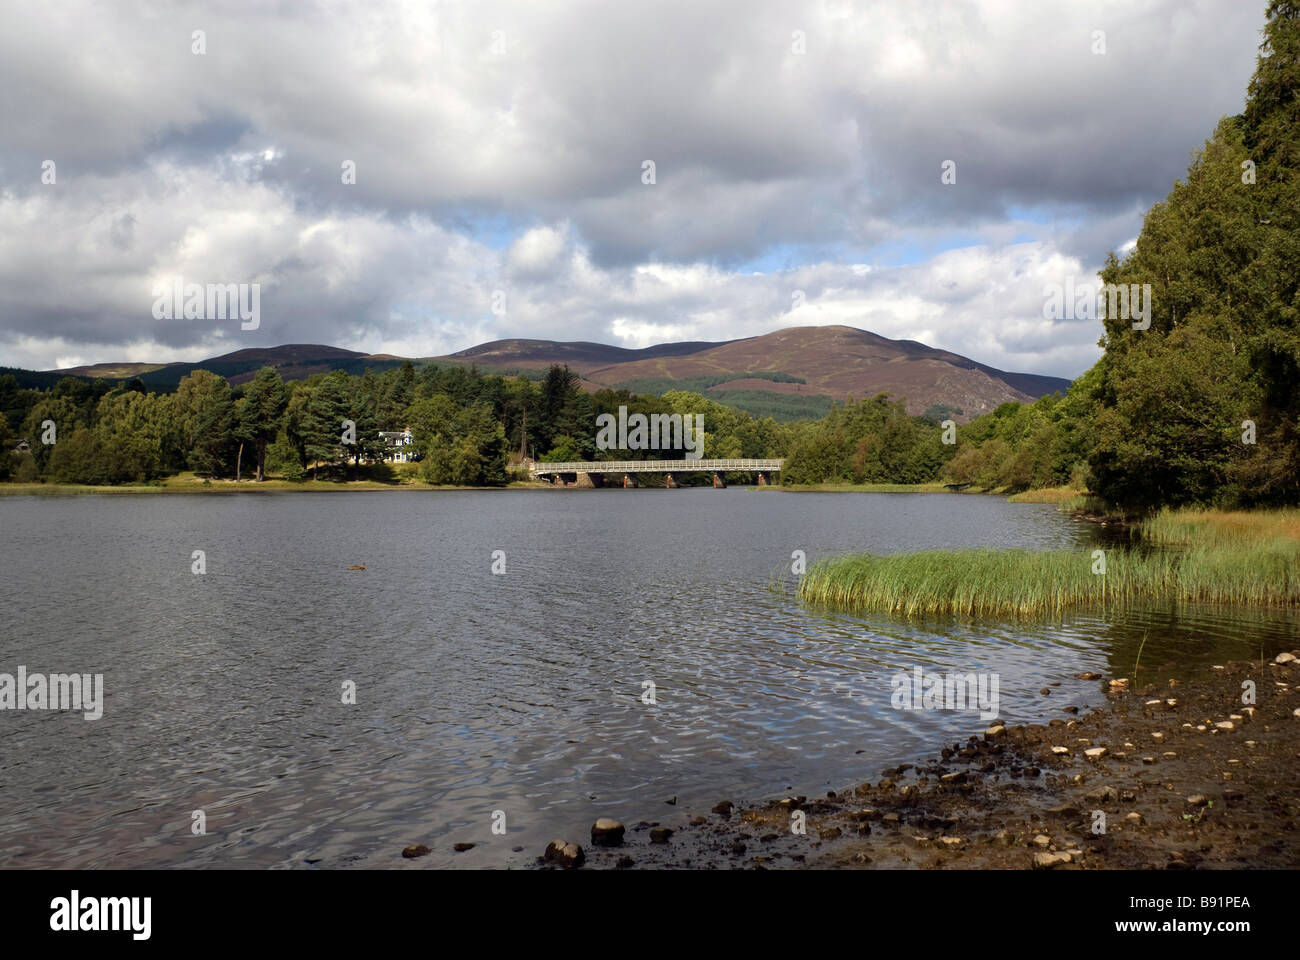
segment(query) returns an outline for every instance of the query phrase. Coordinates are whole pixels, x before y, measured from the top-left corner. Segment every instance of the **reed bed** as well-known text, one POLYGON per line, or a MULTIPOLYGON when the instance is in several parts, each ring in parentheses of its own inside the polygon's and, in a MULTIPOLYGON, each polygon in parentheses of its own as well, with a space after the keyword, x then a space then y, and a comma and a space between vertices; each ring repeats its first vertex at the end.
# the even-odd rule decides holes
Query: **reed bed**
POLYGON ((1153 603, 1188 602, 1270 606, 1300 604, 1300 511, 1290 511, 1290 518, 1274 513, 1273 521, 1230 518, 1223 513, 1161 514, 1141 530, 1150 547, 1105 550, 1105 574, 1095 573, 1091 549, 1044 552, 981 549, 886 555, 849 555, 817 562, 802 580, 798 593, 808 603, 854 612, 879 612, 907 616, 956 615, 1007 618, 1051 615, 1082 607, 1104 608, 1153 603))

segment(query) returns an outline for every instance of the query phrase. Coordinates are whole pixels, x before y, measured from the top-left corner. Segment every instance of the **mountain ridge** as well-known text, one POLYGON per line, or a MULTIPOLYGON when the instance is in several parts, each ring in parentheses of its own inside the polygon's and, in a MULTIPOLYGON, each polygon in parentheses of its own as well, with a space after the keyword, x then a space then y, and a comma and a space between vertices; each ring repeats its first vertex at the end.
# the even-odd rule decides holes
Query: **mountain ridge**
MULTIPOLYGON (((905 399, 910 413, 920 413, 937 405, 961 412, 956 419, 968 419, 1006 402, 1030 402, 1046 394, 1067 389, 1071 381, 1045 375, 1001 370, 953 352, 907 339, 894 340, 869 331, 843 325, 786 327, 766 334, 723 341, 680 341, 635 349, 586 341, 562 341, 512 338, 490 341, 447 355, 409 359, 413 364, 472 364, 487 372, 541 371, 553 364, 565 364, 580 375, 585 389, 626 388, 640 393, 690 388, 725 401, 765 394, 819 404, 866 398, 883 392, 905 399)), ((170 389, 192 370, 206 369, 226 377, 235 386, 247 381, 263 364, 275 367, 285 379, 301 379, 337 368, 356 374, 368 368, 385 369, 408 361, 391 354, 369 354, 326 345, 290 344, 275 347, 247 348, 193 363, 104 363, 44 372, 41 376, 136 377, 153 389, 170 389)))

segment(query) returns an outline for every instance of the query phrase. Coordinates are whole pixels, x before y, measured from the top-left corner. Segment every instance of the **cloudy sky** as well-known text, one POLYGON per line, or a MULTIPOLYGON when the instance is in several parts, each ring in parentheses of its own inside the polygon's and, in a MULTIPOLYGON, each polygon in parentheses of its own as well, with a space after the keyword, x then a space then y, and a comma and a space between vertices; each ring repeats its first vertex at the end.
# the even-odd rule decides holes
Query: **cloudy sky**
POLYGON ((1076 377, 1096 359, 1099 322, 1044 320, 1044 285, 1092 279, 1107 251, 1132 244, 1145 208, 1165 195, 1220 116, 1240 112, 1263 25, 1264 0, 798 2, 767 0, 318 2, 62 2, 12 6, 0 31, 0 365, 42 369, 111 360, 194 360, 250 346, 311 342, 407 356, 433 356, 503 337, 598 341, 634 347, 672 340, 726 340, 795 325, 842 323, 955 351, 1004 369, 1076 377), (155 285, 259 283, 261 326, 247 332, 236 319, 154 319, 155 285), (949 159, 957 182, 941 182, 949 159))

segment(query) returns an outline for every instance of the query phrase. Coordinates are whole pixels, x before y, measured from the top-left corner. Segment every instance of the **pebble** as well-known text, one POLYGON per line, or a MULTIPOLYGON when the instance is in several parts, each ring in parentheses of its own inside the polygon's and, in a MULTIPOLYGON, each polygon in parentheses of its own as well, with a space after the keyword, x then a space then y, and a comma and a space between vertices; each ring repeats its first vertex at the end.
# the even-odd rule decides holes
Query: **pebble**
POLYGON ((402 857, 409 859, 417 858, 428 854, 432 851, 430 848, 422 844, 415 844, 402 849, 402 857))
POLYGON ((729 816, 735 805, 730 801, 721 801, 712 808, 712 812, 725 817, 729 816))
POLYGON ((667 843, 674 831, 670 828, 662 827, 651 829, 650 834, 651 843, 667 843))
POLYGON ((1274 663, 1279 664, 1285 664, 1296 660, 1297 658, 1294 654, 1287 652, 1281 652, 1275 658, 1274 663))
POLYGON ((1208 802, 1206 797, 1204 795, 1197 794, 1186 797, 1186 800, 1189 805, 1194 806, 1205 806, 1208 802))
POLYGON ((1092 759, 1099 759, 1107 753, 1107 749, 1104 747, 1094 747, 1085 750, 1085 755, 1092 759))
POLYGON ((1032 843, 1037 846, 1045 848, 1051 845, 1051 839, 1047 835, 1039 834, 1033 838, 1032 843))
POLYGON ((453 848, 455 852, 465 852, 474 848, 476 844, 472 842, 461 842, 454 844, 453 848))
POLYGON ((1215 724, 1217 729, 1230 731, 1235 729, 1235 724, 1231 721, 1222 721, 1215 724))
POLYGON ((1071 752, 1068 747, 1060 746, 1054 746, 1050 749, 1052 753, 1059 756, 1063 755, 1067 755, 1071 752))

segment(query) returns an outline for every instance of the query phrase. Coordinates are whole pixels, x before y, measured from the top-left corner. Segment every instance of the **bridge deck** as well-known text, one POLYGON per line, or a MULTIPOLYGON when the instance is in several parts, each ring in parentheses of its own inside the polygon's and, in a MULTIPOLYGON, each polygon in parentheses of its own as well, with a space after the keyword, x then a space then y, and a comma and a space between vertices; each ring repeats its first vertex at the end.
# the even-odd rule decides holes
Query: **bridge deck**
POLYGON ((639 473, 668 472, 683 473, 700 471, 719 472, 780 472, 784 459, 701 459, 697 460, 644 460, 577 462, 532 463, 528 469, 534 474, 581 473, 639 473))

